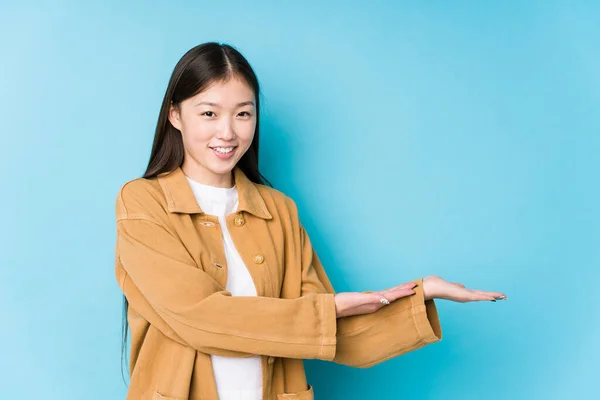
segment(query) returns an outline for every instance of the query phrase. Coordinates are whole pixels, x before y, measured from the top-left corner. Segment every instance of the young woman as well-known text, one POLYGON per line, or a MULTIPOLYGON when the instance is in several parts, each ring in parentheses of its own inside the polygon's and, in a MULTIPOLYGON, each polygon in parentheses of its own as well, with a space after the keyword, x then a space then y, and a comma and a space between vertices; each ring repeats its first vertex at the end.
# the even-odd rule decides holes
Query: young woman
POLYGON ((302 359, 320 359, 357 367, 368 367, 442 339, 434 297, 461 302, 506 299, 502 293, 472 290, 432 275, 381 291, 335 293, 299 219, 295 201, 269 186, 258 170, 259 138, 259 81, 246 59, 231 46, 207 42, 188 51, 176 65, 162 103, 149 164, 143 177, 124 183, 116 199, 117 240, 116 247, 116 279, 125 296, 124 347, 127 341, 127 321, 131 329, 130 380, 127 399, 313 399, 313 388, 307 383, 302 359))

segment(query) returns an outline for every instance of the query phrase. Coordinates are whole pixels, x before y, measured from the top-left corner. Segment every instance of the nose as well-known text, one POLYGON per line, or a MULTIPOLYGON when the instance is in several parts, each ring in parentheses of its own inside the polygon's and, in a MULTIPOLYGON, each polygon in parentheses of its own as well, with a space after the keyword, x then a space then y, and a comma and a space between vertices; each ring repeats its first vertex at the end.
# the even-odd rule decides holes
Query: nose
POLYGON ((225 118, 219 128, 216 136, 220 139, 226 141, 235 139, 236 136, 234 128, 232 122, 226 119, 225 118))

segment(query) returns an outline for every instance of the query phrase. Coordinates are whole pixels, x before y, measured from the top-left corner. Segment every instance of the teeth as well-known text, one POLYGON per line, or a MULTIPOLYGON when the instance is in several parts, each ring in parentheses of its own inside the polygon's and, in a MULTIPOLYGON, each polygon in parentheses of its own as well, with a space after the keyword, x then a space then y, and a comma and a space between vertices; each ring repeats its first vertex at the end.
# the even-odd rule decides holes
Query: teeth
POLYGON ((221 147, 215 147, 214 149, 219 152, 224 154, 229 153, 233 150, 233 147, 229 147, 225 148, 221 147))

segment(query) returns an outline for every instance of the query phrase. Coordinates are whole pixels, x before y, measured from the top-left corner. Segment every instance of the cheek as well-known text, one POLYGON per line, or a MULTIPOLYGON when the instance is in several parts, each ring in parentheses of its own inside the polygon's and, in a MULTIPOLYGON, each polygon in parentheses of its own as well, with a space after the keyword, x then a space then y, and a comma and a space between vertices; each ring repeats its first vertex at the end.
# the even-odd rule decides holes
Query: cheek
POLYGON ((241 143, 242 141, 246 147, 249 147, 254 137, 255 131, 255 125, 253 124, 245 124, 239 128, 237 132, 238 139, 241 143))
POLYGON ((213 135, 213 128, 208 124, 200 122, 193 122, 187 121, 187 123, 184 123, 182 127, 183 128, 182 132, 183 142, 190 144, 199 144, 209 142, 213 135))

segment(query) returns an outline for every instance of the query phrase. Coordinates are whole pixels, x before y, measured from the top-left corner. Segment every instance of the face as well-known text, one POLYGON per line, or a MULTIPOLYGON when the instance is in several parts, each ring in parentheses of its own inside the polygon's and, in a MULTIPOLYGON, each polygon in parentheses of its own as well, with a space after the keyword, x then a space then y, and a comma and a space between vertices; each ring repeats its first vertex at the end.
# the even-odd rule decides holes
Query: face
POLYGON ((254 137, 256 124, 256 105, 254 91, 243 81, 237 78, 232 78, 225 82, 215 82, 203 91, 177 105, 170 107, 169 120, 173 126, 181 132, 185 151, 184 161, 182 167, 185 174, 198 182, 210 185, 224 187, 230 187, 232 183, 232 176, 231 172, 250 146, 254 137))

